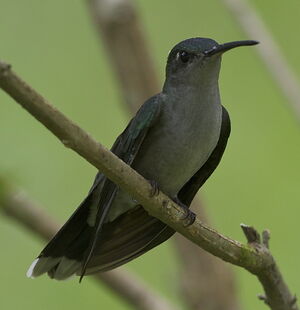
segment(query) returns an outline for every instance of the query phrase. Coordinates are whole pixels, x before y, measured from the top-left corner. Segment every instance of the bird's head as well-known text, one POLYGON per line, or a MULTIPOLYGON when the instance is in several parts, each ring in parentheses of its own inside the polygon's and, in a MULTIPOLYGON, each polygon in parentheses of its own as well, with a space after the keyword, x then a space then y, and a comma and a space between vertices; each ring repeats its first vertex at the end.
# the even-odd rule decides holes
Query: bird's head
POLYGON ((221 55, 225 52, 233 48, 241 46, 254 45, 258 43, 257 41, 248 40, 244 41, 236 41, 223 44, 219 44, 214 40, 207 38, 200 38, 198 37, 185 40, 175 45, 169 54, 166 69, 166 83, 170 83, 174 86, 187 85, 191 86, 208 81, 213 81, 217 79, 219 74, 221 59, 221 55))

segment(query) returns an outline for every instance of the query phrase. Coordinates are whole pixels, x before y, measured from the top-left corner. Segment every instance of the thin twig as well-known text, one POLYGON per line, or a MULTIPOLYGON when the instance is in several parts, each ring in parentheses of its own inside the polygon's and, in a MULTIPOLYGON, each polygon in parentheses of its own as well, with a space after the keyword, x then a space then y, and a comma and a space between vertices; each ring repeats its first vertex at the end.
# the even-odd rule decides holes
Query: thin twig
POLYGON ((267 300, 272 310, 293 310, 298 309, 293 297, 284 281, 280 272, 268 248, 261 244, 244 245, 239 242, 224 236, 201 222, 198 218, 189 226, 185 225, 186 210, 161 192, 157 196, 151 197, 152 186, 143 177, 95 140, 82 129, 71 121, 59 111, 53 107, 40 95, 16 75, 6 63, 0 61, 0 87, 45 126, 67 146, 79 154, 115 183, 131 195, 153 216, 159 219, 210 253, 230 263, 243 267, 257 276, 264 288, 267 300))
MULTIPOLYGON (((0 184, 0 212, 15 220, 27 229, 42 238, 43 240, 48 241, 53 237, 60 227, 61 226, 34 202, 27 197, 23 191, 13 192, 2 182, 0 184)), ((116 294, 137 310, 172 310, 177 309, 166 300, 161 296, 160 296, 138 278, 137 277, 121 268, 120 268, 107 272, 98 274, 93 276, 96 281, 103 283, 116 294)))
MULTIPOLYGON (((252 247, 259 253, 268 253, 270 261, 269 262, 269 266, 267 268, 263 268, 256 274, 259 280, 263 286, 265 291, 265 296, 261 295, 258 296, 259 299, 264 301, 271 309, 285 310, 286 309, 295 310, 299 309, 296 303, 297 299, 291 295, 274 259, 271 255, 268 247, 268 243, 266 246, 265 240, 266 236, 263 236, 263 242, 260 236, 256 229, 251 226, 249 226, 241 223, 241 227, 248 241, 248 244, 252 247)), ((270 235, 268 231, 268 240, 269 242, 270 235)), ((267 233, 264 231, 263 235, 267 233)))
POLYGON ((226 7, 232 14, 248 37, 253 38, 260 41, 261 43, 256 49, 269 71, 271 75, 287 99, 297 118, 300 119, 300 86, 298 78, 281 51, 273 36, 266 26, 262 19, 246 0, 223 0, 226 7))

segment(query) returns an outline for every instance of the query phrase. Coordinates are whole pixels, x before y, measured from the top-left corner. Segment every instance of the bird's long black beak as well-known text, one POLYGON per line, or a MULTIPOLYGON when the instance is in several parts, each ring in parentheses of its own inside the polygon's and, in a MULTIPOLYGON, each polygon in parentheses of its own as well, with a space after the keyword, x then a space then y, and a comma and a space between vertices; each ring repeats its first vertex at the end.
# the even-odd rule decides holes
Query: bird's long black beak
POLYGON ((246 46, 255 45, 259 43, 258 41, 250 40, 244 40, 242 41, 235 41, 222 44, 215 46, 212 48, 204 52, 205 56, 211 56, 216 54, 223 53, 231 49, 242 46, 246 46))

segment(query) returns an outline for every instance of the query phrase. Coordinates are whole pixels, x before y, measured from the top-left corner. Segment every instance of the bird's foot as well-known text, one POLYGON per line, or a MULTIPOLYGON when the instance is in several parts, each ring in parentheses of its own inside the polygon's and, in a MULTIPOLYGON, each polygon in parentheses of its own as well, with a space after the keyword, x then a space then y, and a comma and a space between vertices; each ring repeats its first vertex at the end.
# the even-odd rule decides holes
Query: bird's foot
POLYGON ((187 227, 193 224, 196 218, 196 217, 195 213, 190 210, 188 206, 184 204, 176 197, 172 199, 174 200, 173 201, 183 208, 185 213, 181 219, 183 222, 184 227, 187 227))
POLYGON ((153 197, 158 195, 160 191, 158 184, 155 180, 150 180, 149 182, 151 186, 150 197, 153 197))

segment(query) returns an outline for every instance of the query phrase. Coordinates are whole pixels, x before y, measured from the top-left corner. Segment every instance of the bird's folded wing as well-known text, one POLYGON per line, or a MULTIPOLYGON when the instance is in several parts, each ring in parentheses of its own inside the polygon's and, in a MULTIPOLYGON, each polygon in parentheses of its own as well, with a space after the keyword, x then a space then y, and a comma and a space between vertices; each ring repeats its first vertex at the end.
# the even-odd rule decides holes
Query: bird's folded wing
POLYGON ((120 216, 112 222, 103 225, 100 237, 98 238, 94 253, 89 262, 86 271, 87 275, 99 271, 105 271, 119 266, 146 252, 152 248, 166 240, 175 233, 173 230, 157 219, 149 215, 143 208, 138 206, 134 209, 127 212, 120 216))

